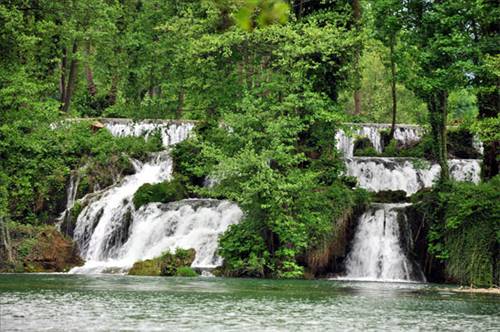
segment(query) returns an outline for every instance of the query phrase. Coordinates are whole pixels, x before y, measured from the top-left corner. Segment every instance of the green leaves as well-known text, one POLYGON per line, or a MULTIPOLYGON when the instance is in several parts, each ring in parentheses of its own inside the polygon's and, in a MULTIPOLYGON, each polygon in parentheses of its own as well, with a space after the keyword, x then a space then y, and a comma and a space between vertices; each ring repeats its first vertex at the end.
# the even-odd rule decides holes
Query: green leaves
POLYGON ((285 24, 289 18, 290 8, 289 4, 281 0, 244 0, 241 8, 234 15, 236 21, 240 28, 247 31, 251 31, 256 27, 265 27, 274 24, 285 24))
POLYGON ((498 246, 500 242, 500 196, 498 189, 500 182, 500 176, 496 177, 487 182, 476 185, 468 183, 453 183, 425 195, 423 202, 419 203, 418 208, 426 207, 423 211, 425 220, 431 224, 431 228, 427 236, 428 242, 428 252, 437 258, 445 262, 448 277, 465 285, 488 286, 498 283, 493 272, 495 268, 498 246))

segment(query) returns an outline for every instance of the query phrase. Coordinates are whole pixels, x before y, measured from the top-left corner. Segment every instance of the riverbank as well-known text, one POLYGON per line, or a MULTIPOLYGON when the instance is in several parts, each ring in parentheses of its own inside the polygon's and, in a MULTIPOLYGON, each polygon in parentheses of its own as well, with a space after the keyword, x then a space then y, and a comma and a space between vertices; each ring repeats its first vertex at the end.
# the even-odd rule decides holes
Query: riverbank
POLYGON ((500 288, 496 287, 488 288, 484 288, 464 287, 458 287, 460 288, 450 289, 446 289, 458 293, 466 293, 487 294, 491 294, 500 296, 500 288))

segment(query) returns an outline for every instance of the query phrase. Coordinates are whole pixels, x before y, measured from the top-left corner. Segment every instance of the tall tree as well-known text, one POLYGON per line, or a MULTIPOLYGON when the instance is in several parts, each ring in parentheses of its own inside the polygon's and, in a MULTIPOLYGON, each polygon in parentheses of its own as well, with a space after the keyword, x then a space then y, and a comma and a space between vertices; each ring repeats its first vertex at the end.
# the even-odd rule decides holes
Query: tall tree
MULTIPOLYGON (((354 65, 356 74, 354 96, 354 114, 361 114, 361 101, 362 95, 361 97, 360 80, 361 70, 359 65, 361 54, 361 44, 359 44, 356 49, 354 61, 354 65)), ((362 13, 361 0, 352 0, 352 13, 353 21, 355 28, 358 32, 361 30, 361 23, 362 13)))
POLYGON ((394 135, 397 117, 397 70, 396 66, 397 54, 397 45, 400 32, 402 28, 401 6, 401 2, 397 0, 381 0, 377 1, 373 1, 372 4, 374 21, 375 37, 381 41, 389 50, 389 63, 391 78, 392 117, 391 126, 389 137, 393 137, 394 135))
MULTIPOLYGON (((474 1, 469 4, 471 13, 471 34, 473 41, 475 53, 473 58, 476 66, 474 73, 474 84, 477 90, 477 96, 479 111, 479 120, 491 121, 494 119, 498 119, 500 107, 500 78, 499 74, 500 60, 500 26, 498 19, 500 12, 500 5, 498 1, 492 0, 484 0, 480 1, 474 1)), ((500 141, 493 139, 485 143, 483 163, 483 176, 488 179, 493 177, 499 173, 500 141)))
POLYGON ((432 136, 435 142, 434 149, 435 156, 441 168, 441 180, 449 180, 449 172, 447 160, 447 118, 448 96, 450 91, 468 84, 471 79, 467 72, 471 64, 471 55, 472 45, 470 40, 467 36, 469 20, 463 9, 467 0, 441 0, 432 2, 416 0, 410 0, 404 3, 405 7, 401 14, 406 26, 403 37, 408 52, 411 52, 415 72, 412 77, 407 78, 408 85, 427 103, 432 136))

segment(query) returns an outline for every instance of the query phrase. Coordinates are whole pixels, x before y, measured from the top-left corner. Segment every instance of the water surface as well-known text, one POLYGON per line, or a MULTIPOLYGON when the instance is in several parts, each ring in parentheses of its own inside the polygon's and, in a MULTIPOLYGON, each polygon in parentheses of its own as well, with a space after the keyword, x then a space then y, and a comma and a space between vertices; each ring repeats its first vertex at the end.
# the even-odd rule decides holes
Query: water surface
POLYGON ((403 330, 436 331, 500 331, 500 297, 494 295, 454 293, 440 286, 425 284, 358 282, 323 280, 311 281, 260 280, 248 279, 142 277, 108 275, 20 274, 0 274, 0 331, 222 331, 399 331, 403 330))

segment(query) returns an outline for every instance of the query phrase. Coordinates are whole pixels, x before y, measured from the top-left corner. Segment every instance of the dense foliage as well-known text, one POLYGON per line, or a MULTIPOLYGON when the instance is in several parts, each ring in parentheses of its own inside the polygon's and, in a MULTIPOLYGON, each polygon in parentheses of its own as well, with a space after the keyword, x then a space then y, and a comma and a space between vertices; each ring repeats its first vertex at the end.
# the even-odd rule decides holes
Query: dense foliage
POLYGON ((430 254, 445 262, 447 278, 452 281, 470 285, 483 286, 491 286, 500 282, 500 203, 500 194, 498 190, 500 183, 500 177, 498 176, 488 182, 480 185, 461 183, 447 184, 421 196, 417 206, 427 222, 431 227, 428 237, 430 254))

